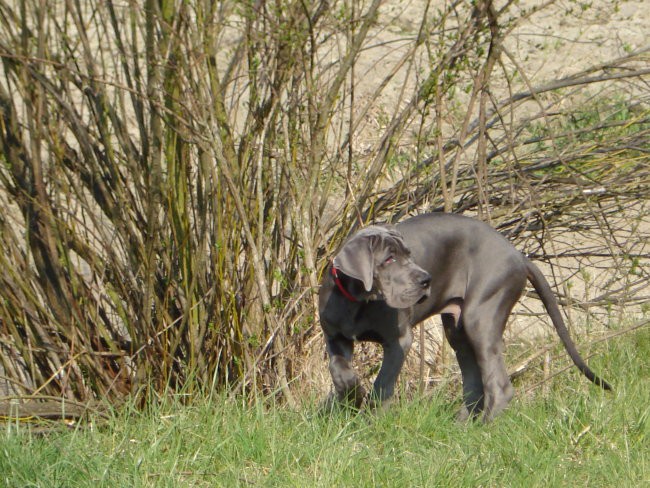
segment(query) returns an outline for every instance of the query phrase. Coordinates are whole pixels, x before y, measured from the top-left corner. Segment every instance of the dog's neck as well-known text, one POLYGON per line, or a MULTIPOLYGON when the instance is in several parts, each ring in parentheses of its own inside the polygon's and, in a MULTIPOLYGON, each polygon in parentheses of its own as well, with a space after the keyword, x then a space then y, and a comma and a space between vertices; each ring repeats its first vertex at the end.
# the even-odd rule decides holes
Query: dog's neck
POLYGON ((343 296, 348 300, 355 303, 382 300, 383 298, 380 293, 379 293, 373 289, 369 292, 365 292, 362 282, 345 274, 338 269, 332 264, 331 269, 331 274, 336 287, 343 296))

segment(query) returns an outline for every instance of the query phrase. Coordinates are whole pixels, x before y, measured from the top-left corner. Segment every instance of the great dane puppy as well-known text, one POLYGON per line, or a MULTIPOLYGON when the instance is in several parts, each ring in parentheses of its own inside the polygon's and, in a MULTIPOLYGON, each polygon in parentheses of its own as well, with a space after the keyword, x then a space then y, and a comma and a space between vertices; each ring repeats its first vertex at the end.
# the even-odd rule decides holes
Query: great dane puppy
POLYGON ((479 415, 487 422, 506 407, 514 393, 504 362, 503 334, 507 319, 529 280, 540 297, 560 338, 573 362, 586 377, 604 389, 611 390, 610 385, 592 372, 578 353, 565 325, 554 294, 538 267, 519 252, 502 236, 486 224, 470 218, 451 214, 435 213, 416 216, 396 225, 373 225, 353 234, 334 258, 323 279, 319 294, 320 319, 326 342, 336 399, 353 403, 361 408, 366 395, 351 364, 354 341, 374 341, 383 346, 383 361, 368 400, 372 405, 380 405, 393 395, 397 379, 412 342, 412 327, 431 315, 440 314, 447 340, 455 352, 462 373, 464 403, 458 418, 462 420, 479 415))

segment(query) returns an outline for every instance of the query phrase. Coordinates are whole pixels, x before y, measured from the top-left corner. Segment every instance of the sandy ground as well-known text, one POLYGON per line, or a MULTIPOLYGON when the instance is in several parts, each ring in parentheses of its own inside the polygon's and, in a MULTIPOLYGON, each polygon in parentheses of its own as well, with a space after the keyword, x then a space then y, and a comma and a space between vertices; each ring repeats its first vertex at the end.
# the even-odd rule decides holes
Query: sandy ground
MULTIPOLYGON (((557 2, 532 16, 507 35, 504 47, 524 72, 533 85, 565 77, 591 66, 609 61, 646 47, 650 46, 650 10, 646 1, 640 0, 619 1, 597 0, 590 2, 579 2, 567 0, 557 2)), ((387 1, 382 8, 377 28, 373 33, 375 45, 361 56, 357 68, 357 73, 362 81, 359 85, 360 92, 369 91, 373 86, 372 80, 382 80, 407 47, 407 41, 417 35, 427 2, 420 0, 406 1, 387 1)), ((404 72, 391 82, 382 97, 386 106, 390 108, 401 95, 407 76, 404 72)), ((542 3, 534 0, 524 0, 519 3, 518 11, 525 12, 542 3)), ((445 1, 434 0, 429 8, 433 12, 435 8, 449 3, 445 1)))

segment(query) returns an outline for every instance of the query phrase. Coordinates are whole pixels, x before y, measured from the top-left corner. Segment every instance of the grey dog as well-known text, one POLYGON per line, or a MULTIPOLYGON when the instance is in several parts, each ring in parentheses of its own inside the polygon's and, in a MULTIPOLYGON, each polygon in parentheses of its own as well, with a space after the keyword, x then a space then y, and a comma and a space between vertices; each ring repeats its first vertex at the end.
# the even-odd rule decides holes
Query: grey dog
POLYGON ((503 332, 509 315, 529 279, 541 299, 563 344, 574 363, 585 376, 604 389, 611 390, 610 385, 592 372, 578 353, 565 325, 554 294, 540 270, 502 236, 485 223, 466 217, 451 214, 434 213, 415 216, 396 225, 372 225, 351 236, 333 260, 323 279, 319 294, 320 319, 325 338, 336 399, 353 402, 358 408, 364 403, 366 395, 351 364, 354 341, 374 341, 383 346, 383 361, 368 400, 379 406, 393 395, 396 382, 412 342, 412 327, 432 315, 440 313, 446 337, 457 357, 463 380, 463 404, 459 419, 480 416, 487 422, 506 408, 514 393, 504 362, 503 332))

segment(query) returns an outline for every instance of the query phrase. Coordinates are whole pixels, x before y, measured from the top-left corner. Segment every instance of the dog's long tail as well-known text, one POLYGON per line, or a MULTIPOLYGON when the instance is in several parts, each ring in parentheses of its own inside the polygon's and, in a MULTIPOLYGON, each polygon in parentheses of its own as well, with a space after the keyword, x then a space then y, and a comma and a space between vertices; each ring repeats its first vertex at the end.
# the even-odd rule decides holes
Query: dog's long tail
POLYGON ((541 299, 563 344, 576 367, 591 381, 595 384, 606 390, 612 390, 611 385, 594 373, 587 365, 580 355, 571 337, 562 317, 557 300, 545 277, 536 265, 525 258, 528 278, 537 292, 541 299))

